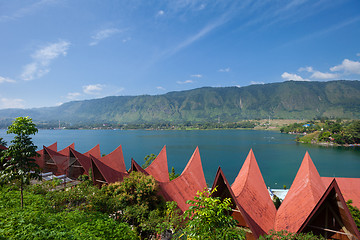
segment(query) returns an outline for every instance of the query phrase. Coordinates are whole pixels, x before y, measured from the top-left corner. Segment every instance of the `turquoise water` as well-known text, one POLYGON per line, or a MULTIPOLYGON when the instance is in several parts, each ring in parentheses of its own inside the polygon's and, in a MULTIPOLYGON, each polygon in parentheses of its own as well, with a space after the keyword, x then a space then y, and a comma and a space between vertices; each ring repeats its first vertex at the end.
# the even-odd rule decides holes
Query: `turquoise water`
MULTIPOLYGON (((294 141, 294 136, 271 131, 239 130, 188 131, 158 131, 136 130, 40 130, 33 138, 34 143, 41 149, 43 145, 47 146, 57 141, 59 150, 74 142, 76 151, 85 152, 97 144, 100 144, 101 152, 107 154, 114 150, 118 145, 122 145, 126 166, 130 167, 131 157, 142 165, 144 156, 151 153, 158 154, 165 144, 167 148, 169 171, 173 165, 177 173, 181 173, 196 147, 199 146, 200 153, 207 183, 211 186, 218 167, 221 166, 231 185, 237 175, 250 149, 252 148, 267 186, 280 188, 284 185, 290 186, 305 154, 308 151, 321 176, 354 177, 360 177, 360 148, 328 147, 300 144, 294 141)), ((0 135, 9 143, 13 137, 6 135, 6 130, 0 130, 0 135)))

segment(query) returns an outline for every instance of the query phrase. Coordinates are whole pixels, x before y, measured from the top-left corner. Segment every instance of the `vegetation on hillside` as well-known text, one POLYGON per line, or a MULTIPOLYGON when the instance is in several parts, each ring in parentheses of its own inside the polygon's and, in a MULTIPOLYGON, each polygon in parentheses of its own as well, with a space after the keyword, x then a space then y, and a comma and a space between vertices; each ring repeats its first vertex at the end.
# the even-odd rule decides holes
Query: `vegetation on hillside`
POLYGON ((0 127, 8 126, 13 118, 20 115, 32 117, 38 124, 45 128, 58 127, 60 119, 61 123, 67 123, 70 127, 75 125, 122 124, 164 123, 179 124, 187 122, 196 123, 237 122, 250 119, 265 119, 270 117, 274 119, 312 119, 316 117, 342 118, 355 119, 360 118, 360 81, 301 82, 288 81, 286 82, 256 85, 252 85, 240 88, 236 87, 215 88, 207 87, 185 91, 171 92, 162 95, 122 96, 116 96, 89 100, 68 102, 57 107, 30 109, 10 109, 0 110, 0 127))
POLYGON ((353 144, 360 144, 360 120, 347 121, 343 121, 340 119, 335 120, 323 120, 319 122, 317 121, 311 121, 300 123, 296 123, 285 126, 280 129, 281 132, 286 133, 299 134, 304 135, 301 137, 297 137, 297 141, 307 143, 327 143, 343 145, 346 144, 348 145, 353 144))

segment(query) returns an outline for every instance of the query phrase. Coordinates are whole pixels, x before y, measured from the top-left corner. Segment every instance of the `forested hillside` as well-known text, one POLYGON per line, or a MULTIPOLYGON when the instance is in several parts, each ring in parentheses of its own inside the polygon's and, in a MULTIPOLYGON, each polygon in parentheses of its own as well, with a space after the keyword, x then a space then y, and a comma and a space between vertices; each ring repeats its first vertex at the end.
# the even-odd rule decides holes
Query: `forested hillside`
POLYGON ((302 82, 290 81, 279 83, 252 85, 244 87, 207 87, 185 91, 171 92, 162 95, 120 96, 115 96, 89 100, 68 102, 56 107, 29 109, 8 109, 0 110, 0 118, 3 123, 19 116, 29 116, 39 122, 64 121, 72 123, 99 123, 103 122, 114 123, 146 123, 167 122, 180 123, 188 121, 195 122, 215 122, 219 120, 223 122, 231 122, 249 119, 269 118, 302 119, 310 119, 319 117, 340 118, 360 118, 360 81, 343 81, 317 82, 302 82))

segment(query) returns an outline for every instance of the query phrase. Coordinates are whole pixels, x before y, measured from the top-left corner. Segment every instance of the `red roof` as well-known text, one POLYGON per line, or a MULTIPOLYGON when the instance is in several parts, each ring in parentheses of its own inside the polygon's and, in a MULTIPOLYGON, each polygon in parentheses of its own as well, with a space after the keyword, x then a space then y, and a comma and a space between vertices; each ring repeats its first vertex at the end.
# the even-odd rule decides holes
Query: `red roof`
POLYGON ((97 158, 99 159, 105 164, 115 170, 119 172, 126 172, 126 169, 123 154, 121 145, 114 150, 114 151, 104 156, 105 157, 97 158))
POLYGON ((52 151, 57 151, 57 142, 56 142, 52 144, 47 147, 49 149, 54 150, 52 151))
POLYGON ((57 170, 58 172, 53 174, 65 174, 65 169, 67 168, 68 162, 68 156, 66 156, 58 152, 44 146, 44 155, 45 153, 45 152, 49 154, 50 157, 56 165, 57 166, 57 170))
POLYGON ((97 145, 88 151, 89 152, 84 153, 85 156, 90 157, 90 155, 91 155, 99 159, 101 158, 100 146, 98 143, 97 145))
POLYGON ((163 148, 156 158, 145 170, 148 174, 152 175, 157 181, 162 182, 168 182, 170 181, 169 176, 166 151, 166 146, 163 147, 163 148))
MULTIPOLYGON (((353 201, 352 205, 358 207, 360 210, 360 178, 349 178, 335 177, 336 181, 339 186, 344 198, 346 201, 351 200, 353 201)), ((322 180, 325 186, 329 186, 329 185, 332 181, 335 178, 329 177, 321 177, 322 180)))
POLYGON ((244 209, 241 204, 237 201, 235 195, 232 190, 230 185, 227 180, 221 168, 219 166, 212 188, 212 192, 216 186, 216 191, 211 195, 214 197, 220 197, 222 200, 226 198, 230 198, 232 203, 231 207, 233 210, 232 215, 234 219, 238 221, 238 226, 244 227, 248 227, 251 231, 252 234, 246 236, 246 239, 258 239, 260 235, 264 233, 261 229, 255 222, 248 214, 244 209))
MULTIPOLYGON (((91 166, 90 158, 78 152, 72 148, 69 148, 71 153, 73 154, 75 158, 76 158, 83 168, 85 172, 85 174, 88 174, 89 172, 89 170, 91 166)), ((69 167, 71 167, 70 165, 69 167)))
POLYGON ((66 147, 63 149, 57 152, 59 153, 66 156, 70 156, 70 148, 74 149, 75 144, 73 142, 72 144, 67 147, 66 147))
POLYGON ((106 181, 108 183, 112 183, 123 180, 124 176, 128 175, 126 171, 124 172, 120 172, 116 170, 105 164, 105 163, 91 155, 90 154, 91 163, 93 170, 94 168, 94 164, 98 169, 99 171, 106 181))
POLYGON ((131 167, 129 171, 127 172, 131 173, 132 171, 136 171, 141 172, 146 175, 148 175, 148 174, 135 160, 131 159, 131 167))
POLYGON ((179 208, 183 211, 187 210, 190 204, 186 204, 186 200, 193 200, 196 195, 197 191, 202 191, 207 187, 204 175, 199 151, 198 147, 197 147, 187 165, 180 176, 173 180, 169 182, 161 182, 160 185, 161 191, 166 201, 176 201, 179 208))
POLYGON ((2 145, 0 145, 0 150, 6 150, 8 148, 2 145))
POLYGON ((277 212, 275 223, 275 230, 279 231, 282 230, 286 230, 290 232, 298 232, 298 231, 318 202, 323 195, 326 189, 315 166, 312 161, 307 151, 304 158, 290 189, 277 212))
POLYGON ((331 239, 356 239, 360 239, 360 235, 359 231, 349 210, 346 205, 345 201, 335 178, 333 178, 332 182, 328 186, 325 192, 310 213, 306 220, 298 231, 298 233, 303 232, 307 232, 312 231, 316 234, 323 234, 327 231, 327 238, 331 239), (344 235, 348 236, 344 238, 344 235))
POLYGON ((268 191, 262 176, 253 152, 251 149, 239 173, 231 187, 233 191, 237 201, 244 209, 255 222, 259 225, 260 229, 257 229, 255 233, 258 236, 269 232, 273 227, 274 221, 276 214, 276 209, 271 199, 268 191))

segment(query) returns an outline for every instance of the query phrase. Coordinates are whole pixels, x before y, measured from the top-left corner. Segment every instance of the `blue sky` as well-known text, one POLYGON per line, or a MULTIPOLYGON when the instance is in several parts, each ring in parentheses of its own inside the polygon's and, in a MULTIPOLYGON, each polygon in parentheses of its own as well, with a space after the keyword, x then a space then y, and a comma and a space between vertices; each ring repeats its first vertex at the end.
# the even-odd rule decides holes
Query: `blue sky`
POLYGON ((58 0, 11 0, 0 0, 0 108, 25 108, 55 106, 68 101, 97 98, 113 95, 121 95, 162 94, 167 92, 191 89, 206 86, 243 86, 291 80, 308 81, 326 81, 338 79, 360 79, 360 0, 261 0, 257 1, 243 0, 236 1, 218 0, 201 1, 195 0, 128 1, 58 0))

